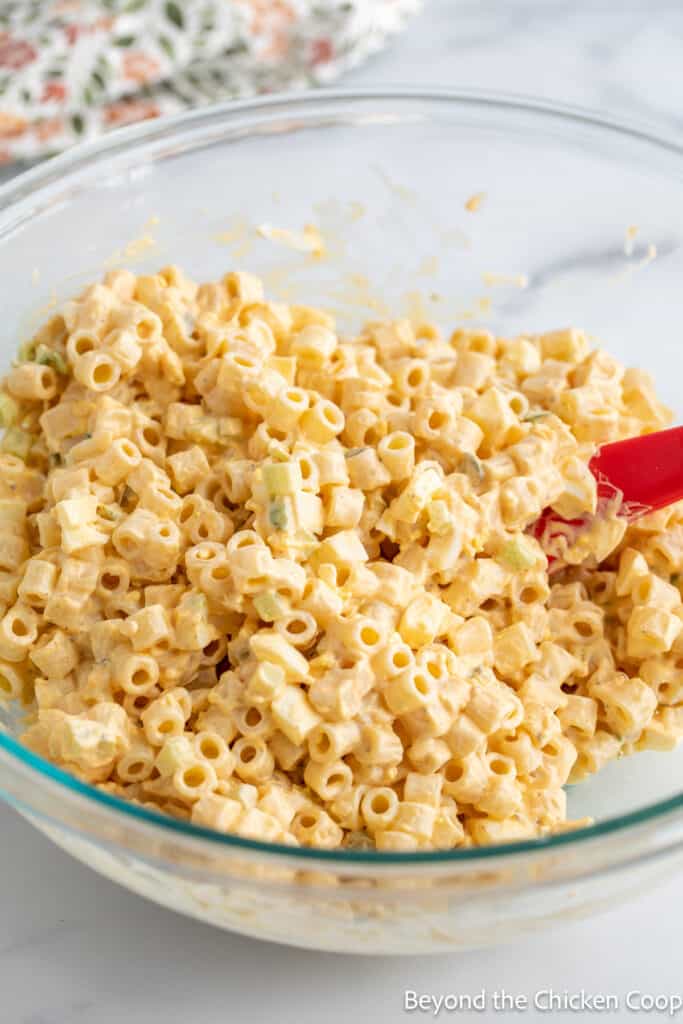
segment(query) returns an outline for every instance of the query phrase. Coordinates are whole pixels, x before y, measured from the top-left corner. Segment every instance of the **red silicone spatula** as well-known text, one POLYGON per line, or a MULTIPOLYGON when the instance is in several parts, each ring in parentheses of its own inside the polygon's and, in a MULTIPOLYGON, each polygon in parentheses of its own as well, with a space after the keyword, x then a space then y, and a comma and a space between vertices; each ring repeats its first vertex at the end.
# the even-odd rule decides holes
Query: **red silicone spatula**
MULTIPOLYGON (((598 516, 609 508, 611 512, 630 521, 683 499, 683 427, 673 428, 604 445, 598 450, 589 463, 589 468, 598 483, 598 516)), ((530 532, 545 546, 561 535, 574 538, 595 519, 591 515, 574 520, 565 520, 548 508, 531 528, 530 532)), ((553 569, 558 568, 558 560, 550 554, 553 569)))

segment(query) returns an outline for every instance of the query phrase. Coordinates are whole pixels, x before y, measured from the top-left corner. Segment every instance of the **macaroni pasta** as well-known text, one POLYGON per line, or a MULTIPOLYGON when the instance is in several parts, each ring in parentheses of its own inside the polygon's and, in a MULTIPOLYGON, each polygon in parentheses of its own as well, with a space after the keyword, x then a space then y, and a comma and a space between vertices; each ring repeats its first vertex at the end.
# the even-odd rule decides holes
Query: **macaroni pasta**
POLYGON ((670 420, 646 374, 625 369, 574 329, 507 339, 479 330, 457 330, 447 338, 431 325, 370 322, 356 338, 340 337, 330 316, 318 309, 267 302, 259 279, 241 272, 199 287, 173 266, 147 277, 116 270, 63 307, 23 348, 0 394, 4 432, 0 454, 0 695, 28 703, 30 719, 24 738, 32 750, 106 791, 218 830, 289 844, 390 850, 443 849, 542 835, 568 826, 564 788, 626 752, 672 747, 683 733, 683 506, 673 506, 632 523, 598 519, 571 565, 549 576, 546 553, 526 530, 548 506, 567 518, 596 513, 596 486, 587 466, 597 444, 664 427, 670 420))

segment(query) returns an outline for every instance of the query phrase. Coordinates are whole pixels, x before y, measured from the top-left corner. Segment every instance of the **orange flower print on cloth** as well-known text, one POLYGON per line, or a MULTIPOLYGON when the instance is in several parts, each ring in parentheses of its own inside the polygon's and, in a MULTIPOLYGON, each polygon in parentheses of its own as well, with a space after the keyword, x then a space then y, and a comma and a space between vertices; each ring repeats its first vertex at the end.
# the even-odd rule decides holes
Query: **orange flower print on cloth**
POLYGON ((0 110, 0 138, 4 141, 21 137, 26 132, 28 125, 27 119, 4 113, 0 110))
POLYGON ((62 118, 52 118, 43 120, 37 123, 34 129, 36 137, 41 143, 48 143, 52 138, 57 138, 64 132, 64 122, 62 118))
POLYGON ((111 104, 104 108, 104 122, 110 127, 128 125, 159 116, 160 111, 157 105, 152 101, 132 98, 111 104))
POLYGON ((331 39, 327 38, 313 40, 311 47, 311 61, 314 67, 322 64, 328 63, 334 58, 334 46, 331 39))
POLYGON ((293 5, 285 0, 247 0, 247 5, 250 9, 251 19, 250 24, 255 37, 260 41, 259 49, 261 54, 264 58, 280 57, 288 51, 290 39, 290 28, 297 18, 293 5))
POLYGON ((421 8, 423 0, 204 0, 39 0, 9 4, 0 2, 0 163, 33 159, 59 151, 78 141, 127 124, 226 99, 306 87, 329 82, 379 48, 421 8))
POLYGON ((37 59, 39 53, 34 47, 24 40, 15 38, 4 32, 0 37, 0 68, 16 71, 20 70, 37 59))
POLYGON ((155 80, 158 76, 160 65, 158 61, 144 52, 138 51, 126 53, 122 62, 122 66, 124 77, 132 81, 142 85, 155 80))
POLYGON ((44 86, 42 96, 42 102, 46 104, 50 102, 61 102, 66 99, 67 91, 67 87, 65 83, 60 81, 47 81, 44 86))

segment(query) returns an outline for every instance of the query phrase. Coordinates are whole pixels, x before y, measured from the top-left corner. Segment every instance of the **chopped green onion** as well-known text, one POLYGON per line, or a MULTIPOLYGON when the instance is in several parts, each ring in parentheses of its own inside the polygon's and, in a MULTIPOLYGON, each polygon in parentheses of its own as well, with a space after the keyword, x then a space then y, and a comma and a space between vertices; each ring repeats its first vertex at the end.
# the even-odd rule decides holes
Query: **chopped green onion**
POLYGON ((464 453, 461 458, 457 467, 457 471, 467 475, 473 485, 479 485, 485 480, 485 469, 480 459, 475 455, 471 453, 464 453))
POLYGON ((100 518, 113 522, 120 518, 122 514, 121 510, 115 505, 97 505, 97 513, 100 518))
POLYGON ((22 343, 19 348, 17 363, 31 362, 35 360, 36 346, 35 338, 22 343))
POLYGON ((135 492, 127 484, 125 484, 119 500, 119 503, 122 508, 126 509, 131 501, 136 498, 135 492))
POLYGON ((344 848, 355 850, 366 850, 375 849, 375 842, 370 836, 365 833, 358 831, 351 831, 346 834, 343 844, 344 848))
POLYGON ((68 364, 61 354, 41 344, 36 350, 35 359, 37 363, 51 367, 58 373, 62 375, 68 375, 70 371, 68 364))
POLYGON ((275 497, 270 502, 268 508, 268 518, 270 523, 275 529, 282 530, 287 530, 289 519, 286 506, 282 497, 275 497))

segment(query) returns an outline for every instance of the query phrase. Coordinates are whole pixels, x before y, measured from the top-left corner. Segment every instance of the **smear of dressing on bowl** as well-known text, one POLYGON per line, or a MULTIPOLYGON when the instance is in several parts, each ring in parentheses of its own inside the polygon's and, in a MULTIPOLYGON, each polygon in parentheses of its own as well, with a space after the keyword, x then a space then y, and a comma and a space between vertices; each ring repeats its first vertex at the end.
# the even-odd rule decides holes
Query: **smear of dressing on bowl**
POLYGON ((326 251, 325 242, 317 226, 310 224, 306 225, 303 230, 299 232, 284 228, 280 228, 264 222, 256 228, 257 233, 265 239, 282 244, 295 251, 308 253, 320 257, 324 255, 326 251))
POLYGON ((467 211, 471 213, 477 212, 480 209, 483 202, 486 197, 486 193, 482 192, 473 194, 465 203, 464 206, 467 211))

